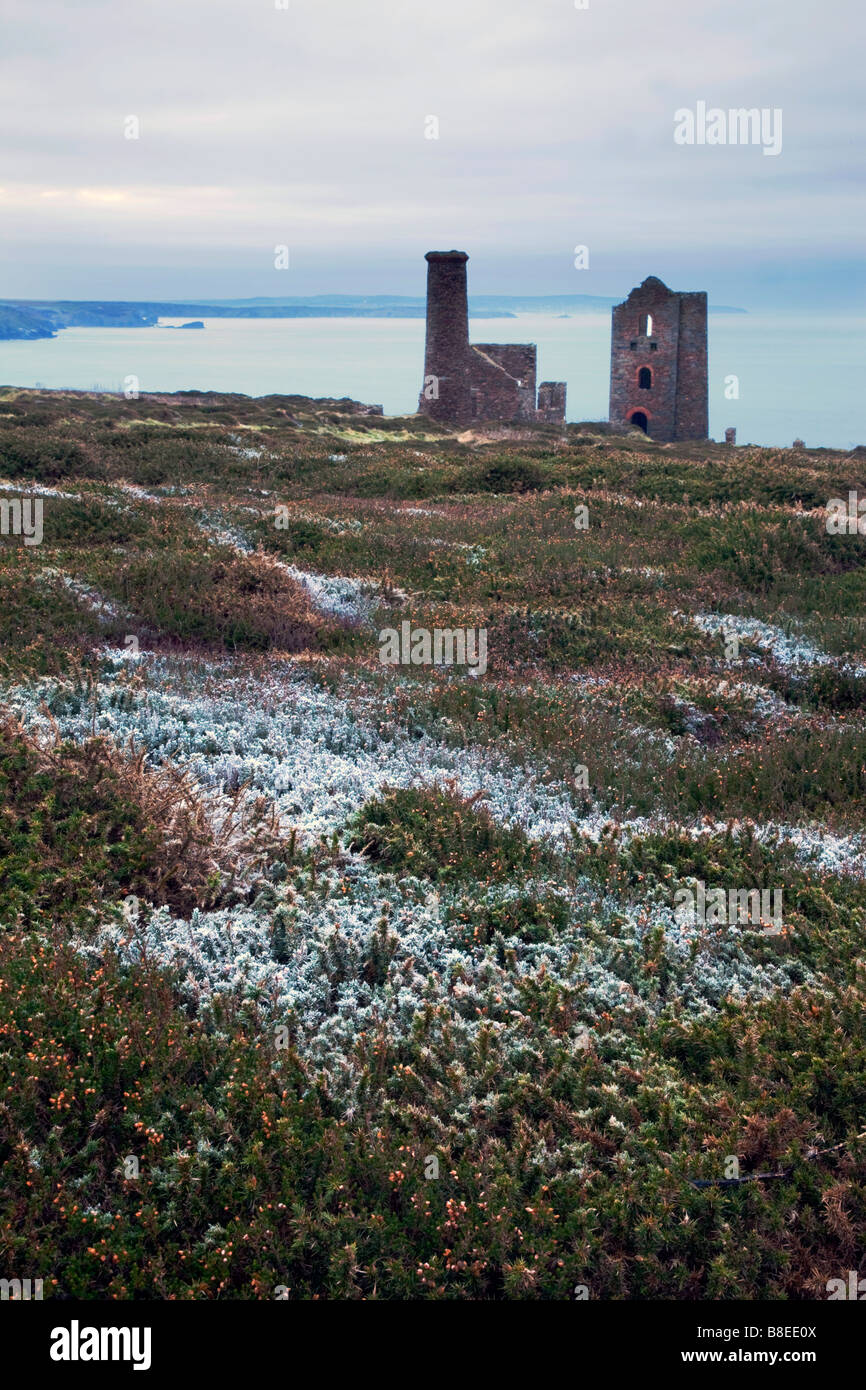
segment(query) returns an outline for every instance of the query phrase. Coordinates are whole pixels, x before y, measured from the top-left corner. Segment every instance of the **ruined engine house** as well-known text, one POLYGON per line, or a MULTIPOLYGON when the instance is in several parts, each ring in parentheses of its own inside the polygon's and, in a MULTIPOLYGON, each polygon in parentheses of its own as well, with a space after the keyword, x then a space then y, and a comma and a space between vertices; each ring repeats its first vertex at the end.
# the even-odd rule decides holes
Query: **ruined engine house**
POLYGON ((703 292, 673 292, 659 279, 651 275, 612 311, 610 395, 609 420, 613 426, 637 426, 655 440, 666 442, 708 439, 708 386, 707 295, 703 292))
POLYGON ((418 410, 442 422, 468 426, 475 422, 506 422, 565 423, 566 386, 565 382, 542 382, 537 388, 537 349, 535 344, 469 344, 466 252, 454 251, 428 253, 426 341, 423 385, 418 410))

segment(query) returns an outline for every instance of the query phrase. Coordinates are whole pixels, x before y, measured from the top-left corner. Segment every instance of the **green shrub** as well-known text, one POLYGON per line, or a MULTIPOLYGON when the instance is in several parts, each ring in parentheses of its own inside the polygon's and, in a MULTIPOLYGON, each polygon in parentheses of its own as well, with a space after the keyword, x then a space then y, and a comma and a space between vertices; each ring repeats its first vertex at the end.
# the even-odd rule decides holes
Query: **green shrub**
POLYGON ((468 878, 489 882, 503 879, 514 873, 530 873, 546 860, 543 851, 529 840, 521 829, 501 827, 482 804, 482 793, 470 798, 461 797, 452 787, 386 789, 381 798, 367 802, 349 823, 349 846, 385 866, 420 877, 445 880, 468 878))
POLYGON ((0 432, 0 476, 12 479, 29 478, 42 482, 53 482, 60 479, 80 476, 87 472, 90 477, 99 476, 99 470, 89 463, 85 452, 79 444, 52 433, 48 437, 36 436, 30 433, 7 431, 0 432))
POLYGON ((465 948, 487 945, 498 935, 506 939, 514 937, 529 943, 552 942, 568 923, 568 906, 562 897, 551 893, 526 893, 498 903, 477 902, 470 899, 463 899, 448 910, 448 920, 458 942, 465 948))
POLYGON ((467 493, 480 492, 503 493, 524 493, 541 490, 553 485, 553 475, 533 462, 519 459, 503 459, 487 465, 475 465, 464 470, 458 481, 459 490, 467 493))

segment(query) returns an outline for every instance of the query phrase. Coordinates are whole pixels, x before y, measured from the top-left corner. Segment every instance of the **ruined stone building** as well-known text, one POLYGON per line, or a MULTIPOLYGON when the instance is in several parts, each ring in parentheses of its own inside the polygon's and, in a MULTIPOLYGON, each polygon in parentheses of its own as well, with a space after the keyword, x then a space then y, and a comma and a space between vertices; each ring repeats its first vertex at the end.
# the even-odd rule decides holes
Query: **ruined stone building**
POLYGON ((707 293, 670 291, 657 277, 649 277, 612 311, 610 399, 609 419, 613 426, 638 426, 654 439, 667 442, 708 438, 707 293))
POLYGON ((566 384, 562 382, 543 382, 536 391, 536 344, 469 344, 466 253, 458 251, 438 252, 427 252, 427 309, 424 381, 419 401, 419 412, 450 424, 467 425, 480 421, 564 423, 566 384))

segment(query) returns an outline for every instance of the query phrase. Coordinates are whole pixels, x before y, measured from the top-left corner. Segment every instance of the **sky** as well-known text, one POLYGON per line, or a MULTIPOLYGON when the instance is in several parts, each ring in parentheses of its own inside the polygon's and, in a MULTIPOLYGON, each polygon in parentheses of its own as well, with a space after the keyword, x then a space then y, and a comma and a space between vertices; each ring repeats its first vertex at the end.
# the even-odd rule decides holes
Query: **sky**
POLYGON ((864 311, 863 229, 866 224, 866 108, 862 95, 864 0, 473 0, 39 0, 2 0, 0 62, 0 297, 148 299, 356 293, 424 294, 426 249, 468 250, 471 293, 624 295, 650 273, 678 289, 706 289, 714 303, 761 309, 864 311), (778 154, 760 144, 676 143, 700 102, 709 109, 756 108, 775 123, 778 154))

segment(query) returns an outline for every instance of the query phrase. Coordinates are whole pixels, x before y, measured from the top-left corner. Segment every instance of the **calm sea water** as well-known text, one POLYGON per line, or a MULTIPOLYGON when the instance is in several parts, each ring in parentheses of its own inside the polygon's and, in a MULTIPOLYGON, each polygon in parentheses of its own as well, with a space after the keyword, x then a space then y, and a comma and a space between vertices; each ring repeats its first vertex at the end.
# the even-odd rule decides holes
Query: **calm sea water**
MULTIPOLYGON (((272 393, 351 397, 382 404, 388 415, 415 410, 423 369, 424 320, 348 319, 207 320, 205 329, 179 332, 168 327, 170 319, 148 329, 77 328, 65 330, 54 340, 0 343, 0 384, 118 390, 128 375, 138 376, 142 392, 199 389, 262 395, 272 393)), ((866 322, 864 318, 750 315, 710 315, 710 433, 721 439, 727 426, 737 426, 739 443, 783 445, 800 436, 808 445, 849 448, 866 441, 862 402, 866 360, 866 322), (726 377, 738 377, 739 399, 726 398, 726 377)), ((539 380, 567 380, 569 420, 607 418, 610 323, 609 313, 567 316, 521 315, 513 319, 472 319, 473 341, 536 341, 539 351, 539 380)))

